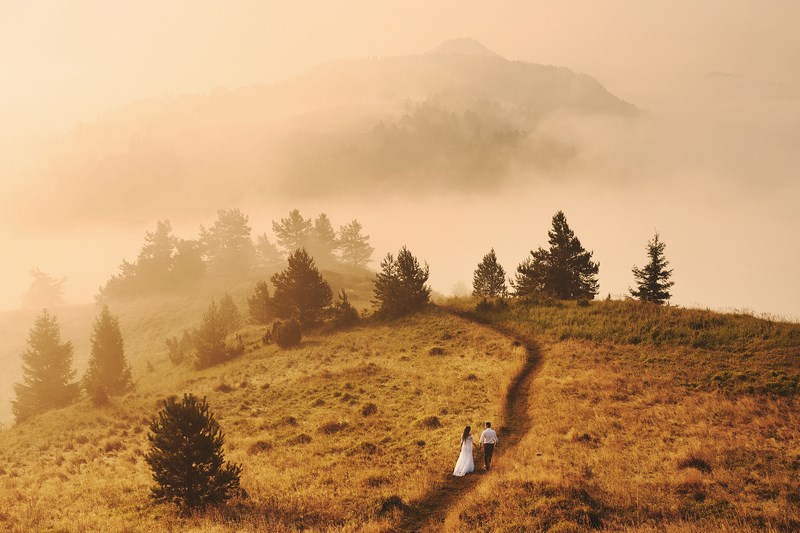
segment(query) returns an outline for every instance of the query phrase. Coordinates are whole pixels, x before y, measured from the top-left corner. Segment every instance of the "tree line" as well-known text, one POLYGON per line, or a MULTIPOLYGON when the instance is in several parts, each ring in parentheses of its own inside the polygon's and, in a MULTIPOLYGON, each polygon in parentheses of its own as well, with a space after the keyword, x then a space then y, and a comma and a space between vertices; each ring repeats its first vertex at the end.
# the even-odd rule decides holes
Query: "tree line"
POLYGON ((196 239, 182 239, 174 236, 170 220, 158 221, 154 230, 146 232, 143 245, 134 261, 123 260, 118 273, 112 276, 99 290, 97 300, 103 302, 173 289, 192 284, 208 276, 215 276, 225 278, 273 270, 279 267, 287 255, 301 248, 308 250, 324 268, 348 267, 365 268, 369 263, 374 250, 360 223, 355 219, 336 230, 325 212, 313 219, 303 217, 296 208, 286 217, 272 223, 275 243, 264 232, 253 238, 248 216, 236 208, 217 210, 217 220, 209 227, 201 225, 196 239))
MULTIPOLYGON (((595 298, 598 291, 598 281, 599 263, 592 261, 593 252, 585 250, 578 238, 569 226, 566 217, 561 210, 552 217, 552 227, 548 232, 549 249, 539 248, 530 252, 530 256, 517 266, 515 278, 506 281, 506 273, 498 261, 494 249, 485 255, 473 274, 473 295, 482 298, 503 298, 509 295, 508 284, 513 291, 513 296, 533 301, 550 299, 587 301, 595 298)), ((639 300, 660 305, 666 303, 671 297, 670 289, 674 284, 670 279, 673 271, 667 268, 669 264, 664 255, 665 246, 657 232, 647 245, 648 263, 642 268, 632 267, 636 288, 629 288, 630 295, 639 300)))

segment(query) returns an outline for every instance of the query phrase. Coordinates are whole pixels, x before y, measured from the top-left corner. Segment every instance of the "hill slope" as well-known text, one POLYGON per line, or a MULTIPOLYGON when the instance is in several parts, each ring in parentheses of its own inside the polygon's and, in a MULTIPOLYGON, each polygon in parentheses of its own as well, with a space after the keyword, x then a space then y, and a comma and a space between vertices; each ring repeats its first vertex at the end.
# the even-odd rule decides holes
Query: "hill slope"
POLYGON ((408 193, 409 184, 441 190, 487 190, 520 173, 535 177, 540 170, 557 172, 581 149, 574 141, 551 132, 544 124, 560 114, 634 116, 637 108, 610 94, 595 78, 565 68, 509 60, 488 51, 478 42, 446 42, 432 53, 411 56, 339 61, 326 64, 284 82, 202 94, 140 100, 81 125, 68 135, 51 141, 43 150, 21 213, 34 212, 31 222, 42 222, 42 211, 34 208, 41 200, 42 185, 61 201, 46 214, 55 220, 158 218, 178 205, 192 215, 235 202, 248 194, 261 198, 292 195, 408 193))

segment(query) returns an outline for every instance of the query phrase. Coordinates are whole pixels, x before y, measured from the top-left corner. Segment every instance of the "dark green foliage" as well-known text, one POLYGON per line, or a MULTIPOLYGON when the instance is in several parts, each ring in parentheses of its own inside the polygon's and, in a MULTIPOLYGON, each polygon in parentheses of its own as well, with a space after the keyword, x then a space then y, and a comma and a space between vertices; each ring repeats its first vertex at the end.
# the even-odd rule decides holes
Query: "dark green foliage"
POLYGON ((669 264, 664 255, 665 244, 659 240, 659 234, 655 233, 654 239, 647 243, 647 253, 651 261, 641 269, 634 266, 632 270, 637 284, 636 290, 628 288, 632 296, 642 301, 654 303, 660 305, 668 301, 671 296, 669 290, 675 283, 669 280, 673 269, 667 269, 669 264))
POLYGON ((505 276, 505 272, 502 266, 498 262, 494 249, 492 248, 489 253, 484 256, 483 259, 474 272, 473 283, 473 295, 486 298, 504 297, 507 292, 505 276))
POLYGON ((429 302, 431 289, 426 284, 429 274, 429 268, 426 262, 424 269, 420 266, 418 261, 404 245, 399 252, 396 260, 390 252, 381 263, 381 270, 376 276, 374 286, 374 297, 373 304, 377 308, 380 315, 387 317, 398 317, 419 310, 429 302))
POLYGON ((250 237, 251 231, 248 217, 238 209, 219 209, 217 213, 218 218, 212 227, 207 229, 201 226, 200 231, 200 242, 210 270, 217 273, 226 274, 239 274, 247 271, 255 265, 255 248, 250 237))
POLYGON ((553 228, 548 232, 550 248, 546 251, 541 247, 531 252, 531 256, 518 266, 516 279, 513 284, 517 296, 529 298, 545 296, 563 300, 593 299, 598 291, 597 274, 599 270, 599 264, 591 261, 592 253, 585 250, 568 225, 564 213, 560 210, 552 217, 553 228))
POLYGON ((285 349, 299 345, 302 337, 302 330, 300 322, 293 318, 285 321, 275 321, 272 326, 271 335, 272 340, 280 347, 285 349))
POLYGON ((256 284, 253 294, 247 298, 248 303, 249 313, 252 321, 257 324, 266 325, 271 320, 273 312, 272 309, 272 303, 270 297, 268 283, 261 281, 256 284))
POLYGON ((282 218, 279 223, 273 221, 272 226, 279 245, 288 255, 298 249, 308 248, 310 244, 312 232, 312 220, 303 218, 298 209, 293 209, 287 218, 282 218))
POLYGON ((79 394, 79 387, 74 381, 75 371, 72 367, 73 346, 69 341, 62 343, 59 324, 56 318, 44 309, 35 322, 29 334, 28 347, 22 354, 23 372, 23 382, 14 386, 16 397, 12 402, 12 411, 18 423, 47 410, 62 407, 76 400, 79 394))
POLYGON ((203 322, 196 332, 195 339, 196 358, 195 365, 198 368, 205 368, 225 361, 230 358, 230 351, 226 343, 227 326, 218 305, 213 299, 203 316, 203 322))
POLYGON ((23 308, 40 308, 56 306, 63 304, 63 300, 62 296, 64 283, 66 282, 66 278, 57 279, 35 268, 30 271, 33 280, 29 288, 24 295, 22 305, 23 308))
POLYGON ((152 495, 156 500, 174 503, 186 511, 225 501, 234 495, 239 489, 241 469, 239 465, 226 463, 222 449, 224 438, 223 432, 210 412, 205 397, 201 400, 190 394, 185 394, 181 403, 173 397, 168 399, 163 408, 151 423, 149 436, 150 450, 144 457, 151 469, 156 486, 152 488, 152 495))
POLYGON ((124 352, 124 343, 120 329, 118 318, 110 313, 108 306, 104 306, 100 314, 96 319, 91 337, 91 353, 86 374, 83 379, 83 385, 88 395, 96 394, 97 390, 102 389, 109 395, 115 395, 123 393, 129 390, 133 387, 130 368, 126 360, 124 352))
POLYGON ((230 334, 235 332, 241 328, 243 321, 238 309, 230 294, 226 293, 221 300, 219 306, 219 310, 221 318, 225 326, 226 334, 230 334))
POLYGON ((336 257, 334 254, 338 246, 335 230, 326 214, 322 212, 314 222, 314 227, 311 233, 309 246, 309 250, 311 254, 320 265, 330 266, 336 264, 336 257))
POLYGON ((355 219, 346 225, 340 227, 339 231, 338 242, 341 259, 344 264, 359 267, 364 267, 370 262, 374 249, 369 243, 369 235, 362 235, 362 225, 355 219))
POLYGON ((258 267, 269 270, 273 269, 282 262, 283 259, 276 245, 271 242, 265 232, 257 237, 256 250, 256 258, 258 267))
POLYGON ((338 328, 346 328, 355 325, 359 320, 359 315, 357 310, 352 305, 345 290, 343 288, 338 296, 338 300, 334 305, 332 310, 333 322, 334 326, 338 328))
POLYGON ((305 249, 300 249, 289 255, 287 269, 272 276, 271 281, 275 289, 273 300, 279 316, 284 317, 296 317, 303 326, 308 326, 319 321, 327 307, 332 303, 332 292, 330 286, 322 277, 317 268, 313 259, 308 254, 305 249))

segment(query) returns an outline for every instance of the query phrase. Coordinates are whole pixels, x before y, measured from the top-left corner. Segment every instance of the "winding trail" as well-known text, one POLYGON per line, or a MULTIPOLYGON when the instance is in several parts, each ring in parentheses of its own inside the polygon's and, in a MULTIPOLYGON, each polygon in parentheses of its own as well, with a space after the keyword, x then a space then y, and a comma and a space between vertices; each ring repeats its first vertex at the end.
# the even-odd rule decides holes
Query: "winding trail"
MULTIPOLYGON (((523 366, 512 381, 507 391, 502 409, 504 425, 498 428, 499 444, 495 451, 493 463, 501 463, 503 455, 515 448, 530 428, 531 424, 528 408, 532 380, 540 366, 541 359, 538 345, 531 339, 523 338, 501 326, 487 322, 472 314, 445 308, 445 310, 465 319, 479 324, 514 339, 526 348, 527 355, 523 366)), ((477 459, 475 473, 462 477, 455 477, 448 472, 441 484, 422 499, 406 509, 400 523, 393 531, 398 532, 440 531, 450 508, 473 489, 484 476, 495 475, 479 468, 477 459)))

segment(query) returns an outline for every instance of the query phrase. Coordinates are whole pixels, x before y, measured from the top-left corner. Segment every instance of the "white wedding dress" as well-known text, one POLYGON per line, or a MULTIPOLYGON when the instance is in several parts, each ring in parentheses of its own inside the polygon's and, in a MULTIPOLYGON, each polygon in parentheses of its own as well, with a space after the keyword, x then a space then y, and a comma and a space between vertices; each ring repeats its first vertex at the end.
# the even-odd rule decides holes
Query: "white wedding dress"
POLYGON ((455 476, 463 476, 466 474, 474 471, 473 448, 474 441, 472 435, 470 435, 462 442, 461 451, 454 469, 453 474, 455 476))

